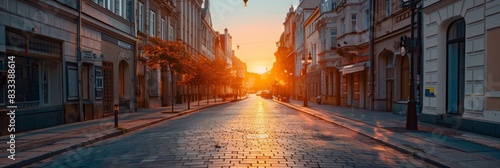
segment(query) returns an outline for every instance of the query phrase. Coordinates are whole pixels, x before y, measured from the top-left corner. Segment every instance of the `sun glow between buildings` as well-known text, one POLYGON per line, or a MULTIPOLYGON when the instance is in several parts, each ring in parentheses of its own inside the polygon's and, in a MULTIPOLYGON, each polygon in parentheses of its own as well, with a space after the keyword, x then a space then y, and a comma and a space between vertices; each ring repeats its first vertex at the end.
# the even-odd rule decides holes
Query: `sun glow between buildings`
POLYGON ((263 74, 267 71, 265 67, 261 66, 259 66, 257 67, 255 72, 261 74, 263 74))

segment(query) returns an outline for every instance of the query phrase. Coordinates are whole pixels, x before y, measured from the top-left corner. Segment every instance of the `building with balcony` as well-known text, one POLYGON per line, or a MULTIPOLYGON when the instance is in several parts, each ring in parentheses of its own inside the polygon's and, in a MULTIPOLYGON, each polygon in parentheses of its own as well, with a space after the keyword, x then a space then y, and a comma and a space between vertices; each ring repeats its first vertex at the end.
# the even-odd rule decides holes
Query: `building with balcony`
POLYGON ((302 72, 303 67, 301 63, 301 57, 307 57, 307 53, 305 48, 306 44, 306 29, 304 25, 306 20, 315 10, 318 5, 322 1, 318 0, 301 0, 299 4, 295 10, 294 23, 295 21, 295 31, 294 46, 293 44, 295 57, 294 64, 294 75, 293 73, 294 93, 296 95, 292 96, 297 99, 303 99, 305 95, 303 95, 305 87, 305 79, 301 78, 303 70, 302 72))
POLYGON ((368 0, 357 0, 353 1, 339 0, 332 3, 332 7, 337 15, 337 28, 338 32, 337 41, 337 47, 335 51, 339 56, 343 57, 342 64, 340 71, 342 75, 341 82, 341 97, 340 104, 343 106, 347 106, 361 108, 366 108, 370 106, 368 99, 369 87, 368 83, 369 79, 368 68, 370 67, 369 56, 369 30, 361 20, 366 13, 365 11, 370 9, 369 2, 368 0))
POLYGON ((333 9, 334 0, 325 0, 327 1, 322 1, 319 7, 320 16, 317 19, 317 28, 319 32, 318 50, 317 59, 318 64, 318 68, 320 72, 320 94, 322 97, 322 103, 327 104, 336 105, 340 105, 340 83, 341 75, 339 71, 340 66, 342 62, 343 57, 339 56, 336 51, 337 45, 337 35, 338 31, 337 26, 337 13, 333 9))

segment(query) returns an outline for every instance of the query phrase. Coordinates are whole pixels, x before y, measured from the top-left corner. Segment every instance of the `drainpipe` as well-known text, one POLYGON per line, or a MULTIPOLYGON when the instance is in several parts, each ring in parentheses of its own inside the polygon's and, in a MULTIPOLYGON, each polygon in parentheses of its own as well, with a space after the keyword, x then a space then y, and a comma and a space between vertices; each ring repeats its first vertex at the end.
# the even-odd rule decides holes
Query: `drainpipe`
POLYGON ((78 4, 77 9, 79 13, 78 12, 77 25, 77 64, 78 64, 77 68, 78 74, 77 72, 78 84, 78 108, 79 113, 80 121, 84 121, 83 107, 83 103, 82 96, 83 93, 82 88, 83 90, 82 82, 82 78, 81 74, 82 70, 81 41, 81 23, 82 5, 82 1, 78 1, 78 4))
POLYGON ((419 73, 419 90, 418 88, 419 94, 419 101, 417 105, 417 113, 421 113, 423 108, 423 103, 422 105, 423 100, 423 96, 422 93, 424 81, 423 76, 423 60, 424 62, 423 55, 423 38, 422 33, 423 29, 422 15, 423 17, 422 10, 422 4, 420 4, 417 8, 418 13, 417 14, 417 39, 419 39, 418 44, 416 45, 420 46, 418 48, 419 50, 417 51, 419 56, 418 65, 419 68, 417 73, 419 73))
POLYGON ((370 27, 369 34, 369 48, 370 70, 369 74, 370 78, 369 80, 370 82, 370 86, 369 84, 370 90, 370 110, 374 110, 374 81, 375 83, 374 71, 375 65, 374 60, 374 21, 375 23, 374 10, 373 10, 375 7, 373 0, 370 0, 369 2, 371 19, 369 27, 370 27))

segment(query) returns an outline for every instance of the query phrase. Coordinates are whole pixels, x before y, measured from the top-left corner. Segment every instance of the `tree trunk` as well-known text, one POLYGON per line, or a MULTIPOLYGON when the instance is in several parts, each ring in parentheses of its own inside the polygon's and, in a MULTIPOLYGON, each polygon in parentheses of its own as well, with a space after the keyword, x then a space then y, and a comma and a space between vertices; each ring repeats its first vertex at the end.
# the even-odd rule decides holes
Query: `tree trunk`
POLYGON ((174 112, 175 96, 174 94, 176 93, 174 90, 174 73, 171 67, 170 66, 171 80, 171 104, 172 102, 171 107, 172 112, 174 112))
POLYGON ((191 93, 190 88, 189 86, 185 86, 187 87, 187 93, 188 91, 187 98, 188 102, 187 100, 188 111, 190 108, 190 101, 191 103, 190 96, 190 91, 191 93))

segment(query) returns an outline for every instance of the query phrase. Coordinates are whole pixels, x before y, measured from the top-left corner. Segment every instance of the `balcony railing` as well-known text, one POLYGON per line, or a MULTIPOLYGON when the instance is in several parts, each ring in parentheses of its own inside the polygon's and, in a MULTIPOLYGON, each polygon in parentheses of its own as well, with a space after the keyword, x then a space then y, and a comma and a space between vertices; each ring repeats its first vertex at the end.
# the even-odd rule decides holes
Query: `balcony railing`
POLYGON ((358 45, 369 42, 369 31, 363 31, 361 32, 356 32, 343 34, 343 35, 337 38, 337 42, 342 46, 349 46, 358 45))

